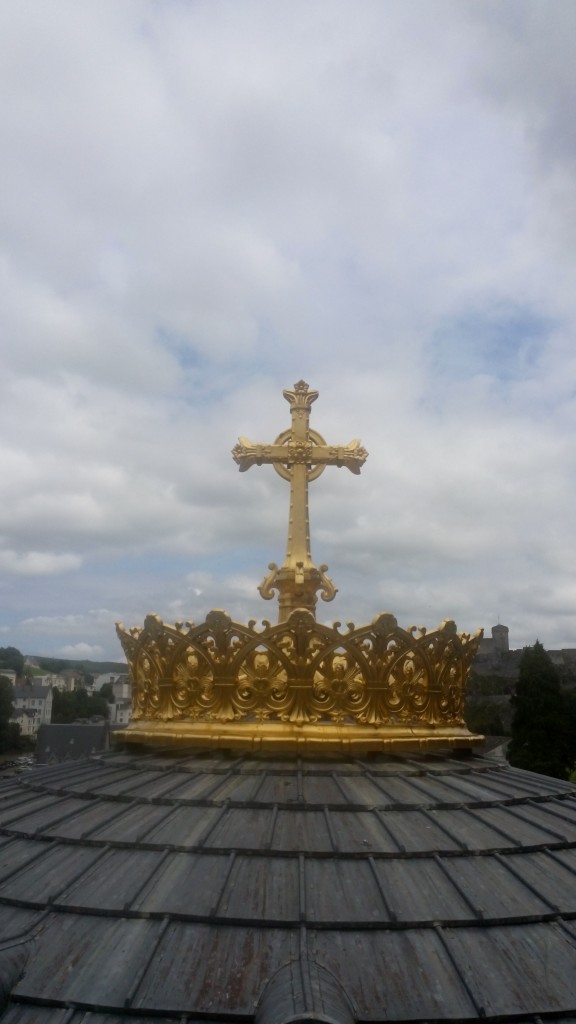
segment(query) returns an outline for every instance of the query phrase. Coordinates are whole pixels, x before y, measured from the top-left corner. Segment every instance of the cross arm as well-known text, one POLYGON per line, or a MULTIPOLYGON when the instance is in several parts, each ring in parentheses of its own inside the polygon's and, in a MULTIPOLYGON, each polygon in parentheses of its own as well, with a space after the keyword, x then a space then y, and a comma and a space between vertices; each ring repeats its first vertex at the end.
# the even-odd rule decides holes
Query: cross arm
POLYGON ((356 475, 360 474, 361 468, 365 462, 368 456, 368 452, 361 444, 359 439, 355 439, 345 446, 326 446, 325 450, 330 453, 323 458, 319 451, 319 457, 313 461, 326 464, 333 464, 340 468, 344 466, 356 475))
POLYGON ((270 445, 256 444, 245 437, 241 436, 232 451, 233 460, 238 464, 240 472, 245 472, 254 465, 260 465, 274 461, 271 457, 271 451, 273 447, 280 447, 270 445))
POLYGON ((319 466, 334 465, 340 468, 345 467, 355 474, 359 474, 362 466, 366 460, 368 453, 361 445, 359 440, 355 439, 347 445, 335 446, 302 441, 290 441, 285 444, 275 444, 266 445, 252 442, 245 437, 241 437, 231 453, 241 472, 246 471, 254 465, 271 464, 319 466))

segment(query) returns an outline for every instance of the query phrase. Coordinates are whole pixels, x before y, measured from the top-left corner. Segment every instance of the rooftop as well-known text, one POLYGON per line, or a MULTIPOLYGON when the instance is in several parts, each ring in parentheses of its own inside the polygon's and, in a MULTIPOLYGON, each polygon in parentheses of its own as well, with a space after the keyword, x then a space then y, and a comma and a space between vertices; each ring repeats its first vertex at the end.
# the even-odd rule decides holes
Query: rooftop
POLYGON ((115 751, 72 765, 40 769, 2 784, 0 820, 1 978, 10 996, 2 1024, 89 1024, 114 1024, 119 1018, 274 1022, 312 1018, 339 1021, 534 1020, 554 1015, 576 1020, 576 788, 567 783, 517 770, 488 758, 434 754, 303 759, 217 752, 115 751))

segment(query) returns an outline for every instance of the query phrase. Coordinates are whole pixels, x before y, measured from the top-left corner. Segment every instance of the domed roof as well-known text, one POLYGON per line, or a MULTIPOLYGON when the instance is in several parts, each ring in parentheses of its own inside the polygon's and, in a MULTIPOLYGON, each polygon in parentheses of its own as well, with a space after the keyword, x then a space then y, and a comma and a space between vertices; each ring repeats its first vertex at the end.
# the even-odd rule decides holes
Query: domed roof
POLYGON ((303 380, 283 393, 291 405, 292 427, 267 446, 241 439, 233 454, 241 470, 269 462, 290 484, 290 514, 285 563, 272 564, 259 592, 279 595, 279 625, 241 625, 216 609, 198 626, 147 617, 144 628, 118 629, 132 668, 134 721, 122 735, 131 748, 6 780, 0 791, 0 999, 4 1004, 3 1024, 118 1024, 119 1020, 220 1021, 262 1024, 438 1021, 576 1019, 576 788, 469 754, 481 738, 470 735, 463 719, 465 680, 480 635, 458 634, 452 619, 430 634, 424 627, 400 628, 391 613, 382 613, 367 626, 325 627, 314 620, 317 593, 331 601, 336 587, 311 558, 307 489, 328 464, 358 472, 367 454, 358 442, 330 446, 307 423, 316 395, 303 380))
POLYGON ((43 769, 5 781, 0 789, 0 989, 7 997, 2 1024, 114 1024, 121 1019, 218 1020, 280 1024, 289 1020, 380 1021, 576 1018, 576 789, 569 784, 511 768, 486 757, 433 754, 274 758, 218 751, 133 750, 43 769))

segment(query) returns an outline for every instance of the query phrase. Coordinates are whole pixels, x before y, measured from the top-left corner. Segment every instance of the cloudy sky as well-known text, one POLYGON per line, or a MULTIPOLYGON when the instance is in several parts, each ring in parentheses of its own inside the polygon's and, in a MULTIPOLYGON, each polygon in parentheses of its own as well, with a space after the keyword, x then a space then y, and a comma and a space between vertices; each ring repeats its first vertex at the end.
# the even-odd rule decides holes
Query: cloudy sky
POLYGON ((311 425, 334 444, 360 437, 371 454, 360 476, 329 468, 311 488, 312 553, 326 564, 340 594, 319 608, 319 619, 364 622, 387 609, 405 626, 454 618, 461 630, 508 624, 511 646, 576 647, 576 493, 575 80, 576 6, 572 0, 19 0, 0 4, 0 110, 3 153, 0 165, 0 644, 31 654, 120 658, 113 622, 140 624, 146 613, 200 622, 211 607, 223 607, 237 619, 276 617, 256 591, 270 560, 283 561, 289 487, 267 466, 240 475, 229 454, 239 434, 269 443, 291 420, 281 391, 302 377, 320 392, 311 425))

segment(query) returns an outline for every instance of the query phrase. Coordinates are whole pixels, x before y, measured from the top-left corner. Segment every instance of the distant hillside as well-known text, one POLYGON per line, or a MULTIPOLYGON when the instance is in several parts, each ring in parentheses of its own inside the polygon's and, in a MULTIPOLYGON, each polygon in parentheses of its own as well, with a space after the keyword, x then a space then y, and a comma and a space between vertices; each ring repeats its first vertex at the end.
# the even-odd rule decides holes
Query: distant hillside
POLYGON ((128 665, 124 662, 56 659, 32 655, 26 655, 32 660, 42 669, 47 672, 53 672, 57 673, 68 669, 75 670, 80 670, 85 673, 95 676, 105 673, 120 674, 128 672, 128 665))

